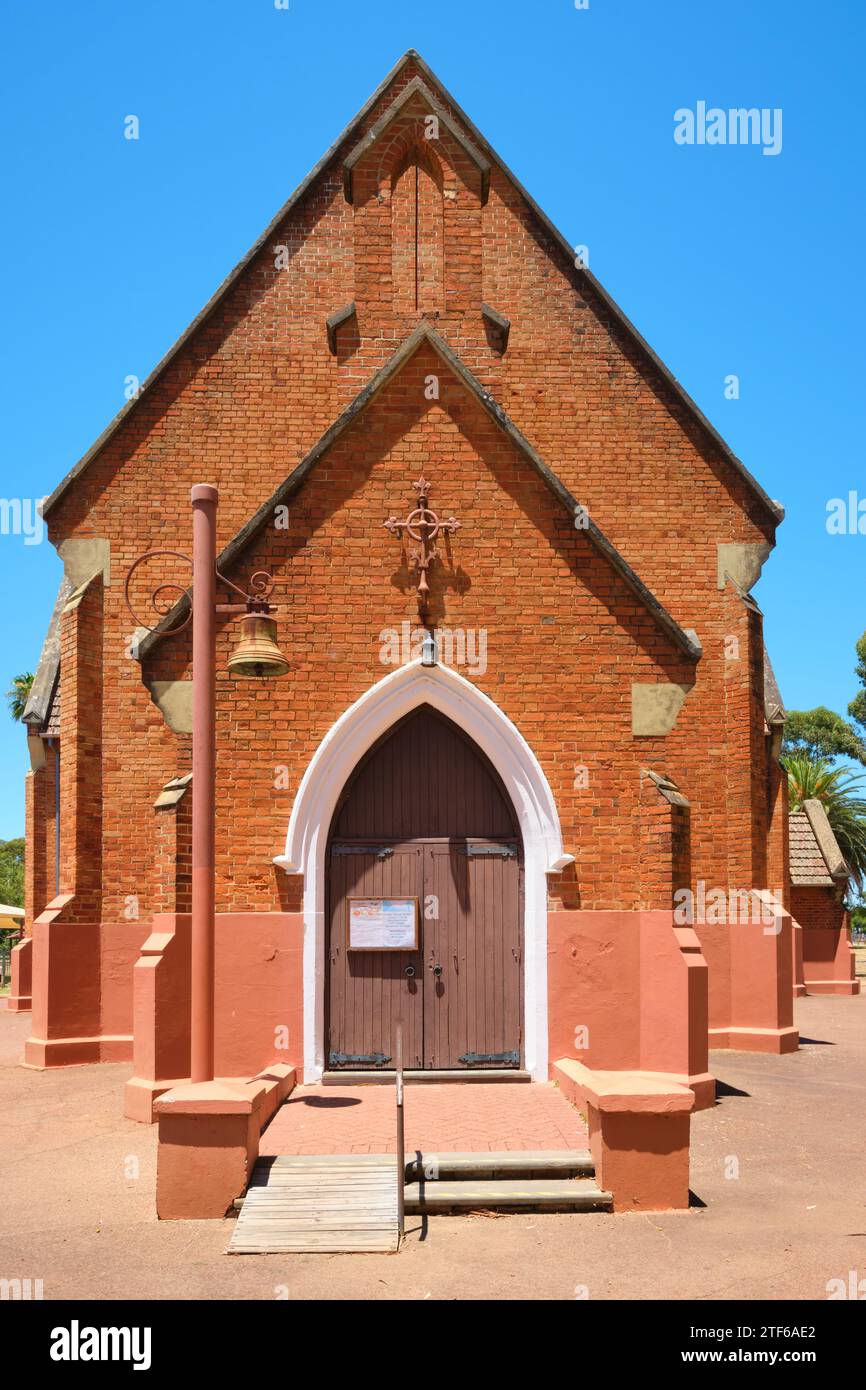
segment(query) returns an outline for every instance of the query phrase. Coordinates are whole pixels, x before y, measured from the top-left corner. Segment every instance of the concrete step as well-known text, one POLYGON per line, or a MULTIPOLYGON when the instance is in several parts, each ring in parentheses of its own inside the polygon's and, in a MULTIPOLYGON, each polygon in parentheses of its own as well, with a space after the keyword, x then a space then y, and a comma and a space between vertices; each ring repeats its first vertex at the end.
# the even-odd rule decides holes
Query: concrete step
MULTIPOLYGON (((523 1150, 517 1151, 485 1151, 406 1153, 405 1182, 425 1182, 482 1180, 493 1181, 502 1178, 547 1179, 587 1178, 594 1176, 594 1164, 589 1150, 523 1150)), ((258 1160, 250 1183, 251 1187, 264 1183, 279 1183, 289 1174, 294 1175, 299 1170, 321 1168, 360 1170, 365 1167, 378 1168, 395 1162, 395 1154, 346 1154, 342 1155, 286 1155, 266 1157, 258 1160)), ((239 1210, 244 1199, 237 1198, 234 1205, 239 1210)))
MULTIPOLYGON (((516 1069, 501 1069, 467 1068, 459 1071, 443 1070, 404 1070, 406 1084, 459 1082, 530 1083, 531 1077, 528 1071, 516 1069)), ((341 1086, 364 1084, 378 1084, 395 1085, 395 1071, 375 1069, 371 1070, 326 1070, 322 1076, 322 1085, 341 1086)))
POLYGON ((445 1211, 528 1209, 546 1211, 612 1210, 612 1194, 600 1190, 592 1179, 511 1179, 481 1181, 470 1180, 419 1182, 407 1183, 405 1190, 405 1210, 409 1213, 426 1214, 445 1211))
POLYGON ((595 1175, 593 1161, 588 1150, 529 1150, 525 1151, 471 1152, 444 1152, 416 1154, 414 1158, 407 1154, 406 1178, 409 1182, 424 1178, 428 1181, 516 1178, 526 1179, 588 1177, 595 1175))
MULTIPOLYGON (((407 1154, 405 1173, 407 1203, 412 1195, 419 1203, 417 1210, 513 1205, 554 1205, 565 1197, 564 1208, 609 1206, 608 1194, 597 1192, 592 1157, 588 1150, 478 1151, 407 1154), (529 1191, 531 1200, 514 1203, 514 1191, 529 1191)), ((396 1156, 386 1154, 346 1155, 282 1155, 258 1159, 248 1190, 263 1186, 278 1190, 308 1173, 342 1173, 357 1184, 360 1174, 394 1164, 396 1156)), ((245 1198, 237 1198, 233 1206, 240 1211, 245 1198)))

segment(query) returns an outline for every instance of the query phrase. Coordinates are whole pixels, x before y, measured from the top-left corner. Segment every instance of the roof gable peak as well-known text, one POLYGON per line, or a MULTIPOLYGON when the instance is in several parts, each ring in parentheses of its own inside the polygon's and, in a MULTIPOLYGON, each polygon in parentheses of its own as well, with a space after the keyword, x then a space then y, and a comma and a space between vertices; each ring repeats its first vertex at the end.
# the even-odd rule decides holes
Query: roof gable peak
POLYGON ((420 96, 440 126, 444 127, 479 171, 481 182, 481 204, 486 204, 489 194, 490 162, 462 132, 438 101, 420 76, 416 76, 406 86, 345 159, 343 167, 344 177, 344 191, 347 202, 352 203, 354 198, 353 179, 354 170, 359 161, 383 139, 392 125, 416 96, 420 96))
POLYGON ((175 342, 140 387, 85 454, 64 477, 42 506, 46 518, 71 486, 139 405, 173 360, 220 303, 295 206, 410 64, 418 68, 422 85, 434 90, 450 108, 449 127, 462 127, 463 136, 478 157, 496 169, 509 182, 568 262, 580 284, 585 285, 653 368, 711 444, 742 479, 774 525, 784 518, 784 507, 770 498, 677 380, 606 291, 585 266, 575 264, 573 248, 507 166, 417 50, 410 47, 402 56, 283 206, 181 336, 175 342))

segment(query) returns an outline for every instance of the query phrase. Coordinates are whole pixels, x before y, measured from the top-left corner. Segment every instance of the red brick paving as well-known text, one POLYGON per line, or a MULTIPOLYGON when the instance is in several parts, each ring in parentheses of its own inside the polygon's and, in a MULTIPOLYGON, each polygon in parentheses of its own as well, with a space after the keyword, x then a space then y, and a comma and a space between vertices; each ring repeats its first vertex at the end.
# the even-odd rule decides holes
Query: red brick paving
MULTIPOLYGON (((405 1099, 406 1150, 433 1152, 584 1149, 588 1146, 587 1127, 579 1114, 553 1084, 466 1083, 407 1083, 405 1099)), ((280 1109, 261 1139, 260 1154, 395 1153, 395 1093, 392 1084, 298 1087, 280 1109)))

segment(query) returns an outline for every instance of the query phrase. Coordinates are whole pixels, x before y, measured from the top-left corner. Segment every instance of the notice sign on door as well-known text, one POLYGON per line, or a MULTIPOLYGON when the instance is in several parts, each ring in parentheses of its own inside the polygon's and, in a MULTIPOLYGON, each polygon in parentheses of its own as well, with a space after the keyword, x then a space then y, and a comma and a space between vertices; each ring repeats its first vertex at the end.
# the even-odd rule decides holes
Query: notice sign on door
POLYGON ((397 951, 416 950, 418 946, 418 898, 390 899, 371 899, 349 898, 348 903, 348 949, 352 951, 397 951))

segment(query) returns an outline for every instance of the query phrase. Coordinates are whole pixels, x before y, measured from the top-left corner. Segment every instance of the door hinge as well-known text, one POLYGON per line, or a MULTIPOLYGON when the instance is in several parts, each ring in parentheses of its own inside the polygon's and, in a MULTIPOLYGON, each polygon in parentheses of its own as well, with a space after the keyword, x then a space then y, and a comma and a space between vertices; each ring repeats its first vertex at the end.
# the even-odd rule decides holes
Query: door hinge
POLYGON ((460 1056, 458 1060, 462 1063, 469 1066, 478 1066, 486 1064, 496 1064, 512 1066, 519 1066, 519 1054, 516 1050, 506 1052, 485 1054, 475 1053, 468 1053, 460 1056))
POLYGON ((331 855, 375 854, 378 859, 383 860, 393 855, 394 851, 391 847, 362 846, 341 844, 336 844, 331 846, 331 855))
POLYGON ((336 1067, 354 1065, 366 1065, 380 1067, 391 1060, 390 1056, 380 1052, 368 1054, 349 1054, 331 1051, 329 1055, 329 1065, 336 1067))
POLYGON ((509 859, 518 857, 516 847, 508 845, 476 845, 468 844, 463 847, 463 852, 470 857, 497 857, 509 859))

